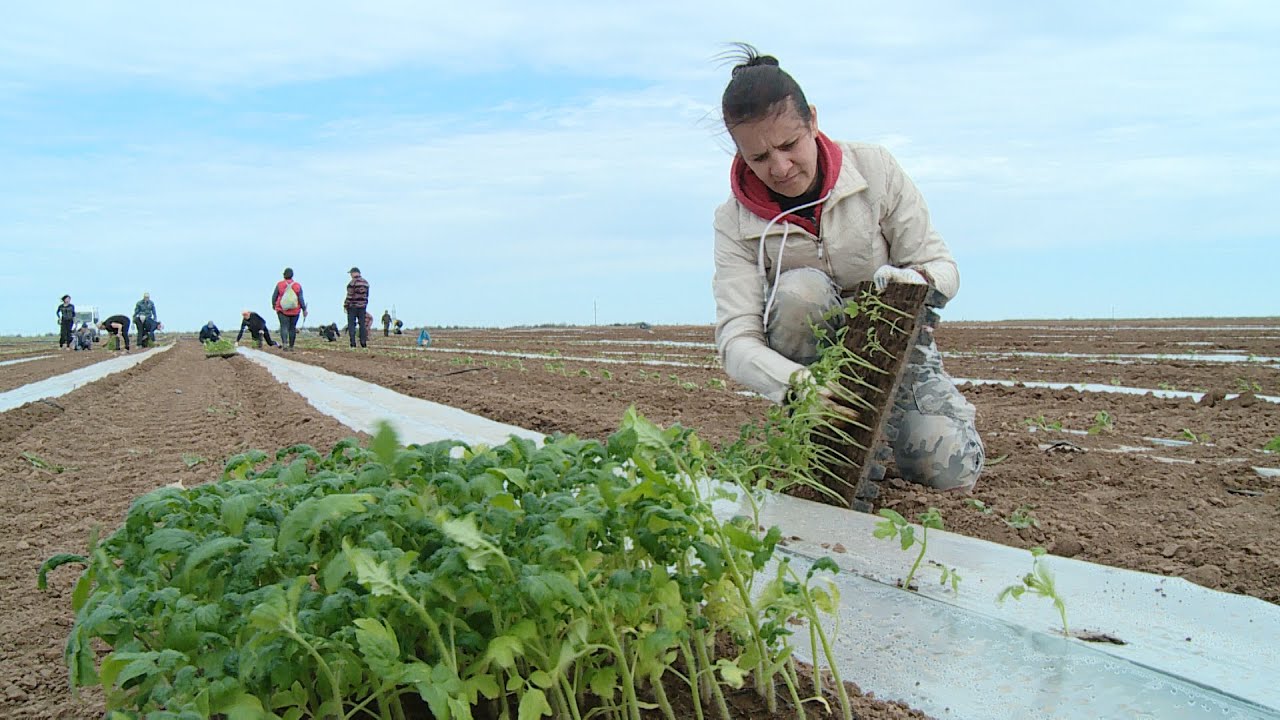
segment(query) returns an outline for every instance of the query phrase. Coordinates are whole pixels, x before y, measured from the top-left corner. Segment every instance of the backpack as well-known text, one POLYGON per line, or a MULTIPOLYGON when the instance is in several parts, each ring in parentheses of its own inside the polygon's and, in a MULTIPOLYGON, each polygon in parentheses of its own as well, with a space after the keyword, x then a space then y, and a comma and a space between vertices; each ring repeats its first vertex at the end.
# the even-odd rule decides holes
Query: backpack
POLYGON ((279 299, 279 305, 281 309, 285 311, 294 310, 299 307, 299 301, 297 292, 293 289, 297 284, 293 282, 288 282, 279 299))

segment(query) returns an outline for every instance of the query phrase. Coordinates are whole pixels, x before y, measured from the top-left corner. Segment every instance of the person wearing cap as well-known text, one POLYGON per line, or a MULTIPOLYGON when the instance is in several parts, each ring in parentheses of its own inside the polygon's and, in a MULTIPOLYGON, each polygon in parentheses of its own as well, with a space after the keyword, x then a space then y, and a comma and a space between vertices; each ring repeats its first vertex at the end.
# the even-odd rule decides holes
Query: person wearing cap
POLYGON ((220 338, 221 333, 219 329, 211 319, 206 325, 201 328, 198 339, 202 342, 217 342, 220 338))
POLYGON ((346 288, 346 293, 344 305, 348 321, 348 334, 350 347, 356 347, 358 326, 359 345, 363 348, 367 346, 369 327, 370 323, 367 319, 367 311, 369 291, 369 284, 362 276, 359 268, 354 266, 348 271, 351 278, 346 288))
POLYGON ((146 347, 156 339, 154 335, 157 324, 157 315, 155 305, 150 299, 148 292, 144 292, 141 300, 136 303, 133 314, 138 336, 137 343, 141 347, 146 347))
POLYGON ((390 311, 384 309, 384 313, 382 314, 381 319, 384 331, 384 337, 390 336, 390 329, 392 322, 392 317, 389 312, 390 311))
POLYGON ((242 322, 235 342, 240 342, 246 329, 248 329, 256 345, 260 350, 264 338, 269 346, 274 347, 279 345, 271 339, 265 318, 255 312, 246 309, 241 312, 242 322))
POLYGON ((283 279, 276 283, 271 302, 280 323, 280 343, 283 351, 292 351, 296 342, 298 315, 306 318, 307 309, 300 283, 293 279, 293 269, 286 267, 283 272, 283 279))
POLYGON ((56 313, 59 321, 60 331, 59 348, 72 349, 73 343, 72 332, 74 325, 76 312, 69 295, 65 295, 61 297, 61 303, 56 309, 56 313))

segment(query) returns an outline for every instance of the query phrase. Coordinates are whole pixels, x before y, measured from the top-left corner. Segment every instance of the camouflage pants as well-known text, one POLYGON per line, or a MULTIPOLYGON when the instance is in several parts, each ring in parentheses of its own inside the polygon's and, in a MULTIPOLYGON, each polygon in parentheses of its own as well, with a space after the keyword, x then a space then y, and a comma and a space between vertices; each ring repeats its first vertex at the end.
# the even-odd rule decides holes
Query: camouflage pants
MULTIPOLYGON (((882 464, 892 456, 902 477, 909 481, 942 490, 969 489, 975 485, 984 463, 985 450, 976 428, 976 409, 962 395, 944 369, 932 334, 938 315, 928 310, 926 323, 908 360, 884 433, 888 446, 877 451, 875 459, 882 464)), ((769 319, 767 342, 771 348, 793 361, 808 365, 818 358, 821 350, 810 323, 828 330, 828 338, 844 322, 838 318, 823 322, 823 315, 841 304, 840 289, 823 271, 811 268, 800 268, 785 272, 780 277, 769 319)))

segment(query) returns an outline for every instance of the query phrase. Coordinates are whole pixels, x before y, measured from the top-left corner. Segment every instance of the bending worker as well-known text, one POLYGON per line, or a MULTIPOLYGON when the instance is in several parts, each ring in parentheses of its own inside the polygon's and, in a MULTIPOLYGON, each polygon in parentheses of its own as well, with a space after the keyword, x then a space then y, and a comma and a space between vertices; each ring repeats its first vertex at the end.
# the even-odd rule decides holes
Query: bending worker
MULTIPOLYGON (((722 97, 722 117, 737 149, 730 172, 731 197, 715 212, 715 271, 713 289, 717 307, 716 342, 727 374, 777 403, 783 402, 790 387, 811 381, 806 366, 817 360, 820 349, 810 323, 827 330, 826 338, 845 323, 843 315, 824 322, 823 316, 844 304, 844 291, 869 280, 881 291, 891 282, 929 284, 931 307, 941 307, 958 292, 959 274, 947 246, 933 226, 922 194, 886 149, 877 145, 833 141, 818 130, 817 113, 795 80, 779 67, 776 59, 740 44, 741 55, 722 97)), ((886 463, 890 452, 903 479, 937 489, 970 489, 976 482, 984 463, 984 449, 975 426, 975 410, 945 373, 932 331, 939 317, 930 309, 917 346, 913 348, 884 433, 892 448, 882 448, 875 460, 886 463)), ((872 479, 883 479, 884 466, 872 468, 872 479)))

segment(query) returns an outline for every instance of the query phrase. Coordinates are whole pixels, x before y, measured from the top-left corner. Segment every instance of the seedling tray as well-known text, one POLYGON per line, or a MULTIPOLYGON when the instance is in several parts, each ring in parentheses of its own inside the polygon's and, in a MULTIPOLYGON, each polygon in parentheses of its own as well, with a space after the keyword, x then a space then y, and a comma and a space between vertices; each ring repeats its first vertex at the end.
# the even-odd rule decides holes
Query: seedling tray
POLYGON ((853 509, 869 513, 878 489, 871 475, 876 465, 876 450, 887 442, 885 431, 897 392, 910 359, 911 352, 924 328, 927 310, 924 304, 930 289, 925 285, 891 283, 883 292, 877 293, 869 281, 857 285, 848 297, 859 303, 861 311, 849 315, 843 342, 847 349, 880 371, 852 367, 849 372, 858 379, 844 379, 841 385, 866 403, 856 408, 858 423, 840 423, 853 442, 837 442, 825 437, 816 440, 835 450, 839 459, 829 470, 844 482, 834 482, 833 490, 853 509))

